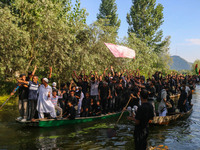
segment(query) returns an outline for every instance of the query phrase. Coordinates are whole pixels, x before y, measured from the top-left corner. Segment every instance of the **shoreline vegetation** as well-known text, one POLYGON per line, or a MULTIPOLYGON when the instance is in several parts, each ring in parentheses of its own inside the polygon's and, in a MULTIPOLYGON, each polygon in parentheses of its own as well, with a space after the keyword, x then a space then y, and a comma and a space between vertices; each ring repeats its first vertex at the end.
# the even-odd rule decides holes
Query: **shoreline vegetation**
POLYGON ((96 20, 90 26, 86 22, 88 14, 86 9, 81 8, 81 0, 76 0, 74 6, 71 0, 50 0, 42 1, 34 0, 30 1, 22 0, 8 0, 0 2, 0 25, 1 29, 0 34, 0 84, 1 88, 0 95, 10 94, 15 86, 16 81, 15 79, 17 75, 33 70, 34 66, 38 66, 36 75, 40 75, 39 79, 47 75, 50 66, 53 68, 52 79, 56 81, 63 82, 71 80, 71 71, 76 70, 80 71, 83 70, 87 75, 91 69, 93 72, 104 69, 110 66, 114 67, 117 73, 125 68, 130 71, 139 69, 142 75, 147 77, 149 72, 152 74, 156 71, 160 71, 168 74, 170 73, 169 66, 171 60, 169 52, 170 42, 170 36, 164 37, 160 28, 164 21, 163 11, 164 7, 160 4, 156 5, 156 1, 143 1, 135 0, 132 5, 130 11, 127 15, 127 22, 129 25, 127 32, 129 36, 122 38, 118 37, 118 30, 122 21, 118 18, 117 9, 118 7, 115 0, 102 1, 100 5, 96 20), (104 42, 127 46, 136 52, 136 59, 115 58, 104 44, 104 42), (139 8, 147 5, 150 7, 139 8), (138 15, 139 21, 134 13, 138 15), (145 16, 150 17, 145 19, 145 16), (152 15, 146 15, 147 13, 152 15))
MULTIPOLYGON (((17 74, 25 73, 34 69, 34 65, 38 66, 37 73, 44 77, 48 71, 50 66, 54 68, 52 76, 56 81, 61 80, 61 82, 68 80, 71 76, 72 70, 85 70, 87 74, 91 71, 103 70, 107 67, 112 65, 118 72, 124 68, 131 70, 135 70, 140 69, 141 74, 158 71, 167 72, 169 68, 168 62, 170 61, 169 53, 170 37, 163 37, 162 32, 159 28, 162 24, 164 20, 163 13, 163 7, 160 3, 157 7, 155 2, 145 1, 143 6, 148 5, 142 14, 136 6, 141 2, 136 0, 131 7, 134 7, 134 12, 130 11, 127 16, 129 25, 128 36, 123 38, 118 37, 118 30, 120 26, 120 20, 117 13, 117 7, 115 0, 109 0, 110 6, 102 1, 96 21, 89 25, 86 22, 88 14, 86 9, 81 8, 81 0, 76 0, 75 5, 69 0, 50 0, 42 1, 34 0, 30 1, 22 0, 9 0, 0 3, 0 24, 1 30, 0 45, 0 81, 12 81, 17 74), (116 58, 111 53, 104 44, 103 42, 126 46, 136 51, 136 59, 116 58), (137 21, 133 14, 138 14, 141 19, 146 16, 145 12, 152 14, 146 19, 142 19, 142 23, 137 21), (143 27, 147 20, 152 23, 143 27), (138 28, 134 24, 143 24, 138 28)), ((131 9, 129 5, 127 9, 131 9)))

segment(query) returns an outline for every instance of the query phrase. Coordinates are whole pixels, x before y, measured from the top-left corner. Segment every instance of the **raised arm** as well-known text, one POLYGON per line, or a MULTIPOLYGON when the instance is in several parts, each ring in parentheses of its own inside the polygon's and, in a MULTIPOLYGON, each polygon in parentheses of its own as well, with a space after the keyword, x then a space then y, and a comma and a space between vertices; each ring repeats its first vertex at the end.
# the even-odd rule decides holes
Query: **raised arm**
POLYGON ((111 68, 111 72, 114 77, 115 73, 114 75, 114 70, 113 66, 109 67, 111 68))
POLYGON ((49 72, 49 77, 47 78, 51 79, 52 73, 52 67, 49 67, 50 73, 49 72))
POLYGON ((30 78, 32 78, 34 76, 37 69, 37 68, 36 64, 30 78))
POLYGON ((104 71, 103 76, 105 77, 106 76, 106 72, 108 69, 107 67, 104 71))
POLYGON ((78 77, 75 70, 73 72, 76 78, 78 79, 78 77))

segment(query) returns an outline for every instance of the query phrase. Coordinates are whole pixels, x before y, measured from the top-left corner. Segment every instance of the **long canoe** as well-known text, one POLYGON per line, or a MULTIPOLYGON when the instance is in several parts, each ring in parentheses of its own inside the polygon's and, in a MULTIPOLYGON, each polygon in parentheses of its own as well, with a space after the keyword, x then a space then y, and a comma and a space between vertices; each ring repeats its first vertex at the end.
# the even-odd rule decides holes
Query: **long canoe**
POLYGON ((179 119, 188 117, 192 112, 193 108, 191 107, 192 108, 188 111, 184 113, 178 113, 173 115, 167 116, 157 116, 152 119, 154 120, 150 120, 149 123, 153 125, 168 125, 170 123, 175 121, 179 119))
MULTIPOLYGON (((98 120, 106 119, 114 117, 119 117, 122 112, 118 112, 120 113, 112 113, 104 115, 99 116, 87 117, 80 117, 73 119, 75 120, 63 119, 56 119, 58 120, 52 119, 46 119, 38 120, 34 122, 30 121, 23 122, 15 120, 19 123, 22 124, 29 126, 44 127, 50 127, 63 126, 67 125, 83 123, 90 122, 98 120)), ((129 114, 126 110, 126 112, 124 112, 124 115, 128 115, 129 114)))

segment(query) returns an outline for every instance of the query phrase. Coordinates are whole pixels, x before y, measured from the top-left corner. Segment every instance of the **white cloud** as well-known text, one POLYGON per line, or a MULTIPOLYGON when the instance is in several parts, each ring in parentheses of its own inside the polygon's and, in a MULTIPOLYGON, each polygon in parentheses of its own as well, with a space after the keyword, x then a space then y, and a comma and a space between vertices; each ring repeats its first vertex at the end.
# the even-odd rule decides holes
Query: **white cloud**
POLYGON ((185 40, 190 43, 187 44, 192 45, 200 45, 200 39, 187 39, 185 40))

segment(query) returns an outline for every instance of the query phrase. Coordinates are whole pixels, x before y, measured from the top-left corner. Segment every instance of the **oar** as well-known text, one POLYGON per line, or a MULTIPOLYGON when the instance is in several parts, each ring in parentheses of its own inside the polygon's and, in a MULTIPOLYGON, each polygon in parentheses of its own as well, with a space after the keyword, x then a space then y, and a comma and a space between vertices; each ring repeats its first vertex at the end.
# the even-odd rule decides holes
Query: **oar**
MULTIPOLYGON (((13 95, 9 95, 11 96, 7 99, 6 100, 2 105, 0 108, 1 111, 2 108, 6 103, 13 95)), ((18 85, 12 93, 14 94, 17 90, 19 87, 18 85)))
POLYGON ((108 138, 110 138, 116 136, 116 129, 115 130, 114 128, 116 128, 117 125, 122 116, 124 112, 131 100, 133 96, 133 95, 132 93, 127 103, 122 112, 115 125, 114 127, 112 130, 111 128, 107 129, 107 134, 108 138))
POLYGON ((131 94, 129 99, 121 114, 116 123, 117 125, 123 115, 124 112, 131 100, 133 96, 133 94, 131 94))

